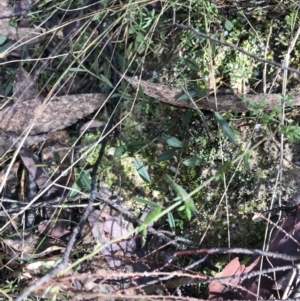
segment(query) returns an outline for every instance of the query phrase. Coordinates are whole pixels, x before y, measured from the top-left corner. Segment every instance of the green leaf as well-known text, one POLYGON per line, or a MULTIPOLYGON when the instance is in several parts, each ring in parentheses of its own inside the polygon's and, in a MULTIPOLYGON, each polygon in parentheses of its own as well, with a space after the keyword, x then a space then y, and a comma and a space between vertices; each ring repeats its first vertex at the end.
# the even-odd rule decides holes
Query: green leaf
POLYGON ((162 208, 161 206, 157 206, 149 212, 144 221, 143 224, 142 224, 138 227, 138 231, 142 232, 141 233, 142 239, 141 237, 142 246, 144 246, 146 242, 146 240, 145 238, 147 234, 147 225, 148 225, 157 220, 158 217, 162 210, 162 208))
POLYGON ((206 96, 207 94, 207 90, 199 87, 195 87, 193 90, 189 90, 187 95, 187 93, 185 93, 183 94, 176 99, 178 101, 186 101, 196 96, 206 96))
POLYGON ((183 205, 181 206, 176 210, 181 211, 185 210, 186 207, 187 206, 183 205))
POLYGON ((201 97, 203 96, 207 96, 207 90, 204 88, 203 88, 196 86, 195 88, 196 96, 201 96, 201 97))
POLYGON ((58 164, 61 160, 60 155, 59 153, 55 151, 53 154, 54 155, 54 159, 58 164))
POLYGON ((80 174, 80 176, 77 182, 78 186, 82 189, 85 189, 90 190, 91 188, 91 184, 90 171, 86 170, 82 170, 80 174))
POLYGON ((111 88, 113 88, 113 86, 109 79, 105 76, 102 74, 100 74, 100 76, 101 80, 111 88))
POLYGON ((193 114, 193 110, 191 109, 187 109, 184 114, 182 121, 182 125, 183 127, 187 126, 190 121, 193 114))
POLYGON ((73 197, 83 190, 90 190, 91 188, 91 182, 90 175, 90 171, 84 170, 83 170, 80 172, 79 179, 75 182, 73 184, 71 188, 75 190, 70 190, 69 195, 69 197, 73 197))
POLYGON ((215 117, 220 125, 221 128, 224 133, 230 140, 233 144, 236 144, 235 137, 233 132, 226 121, 225 120, 219 113, 215 112, 214 113, 215 117))
POLYGON ((169 149, 171 150, 168 150, 163 153, 159 156, 158 155, 157 161, 165 161, 171 159, 173 156, 174 158, 174 156, 176 152, 177 151, 173 149, 169 149))
POLYGON ((152 207, 155 207, 160 206, 158 205, 154 202, 144 199, 138 197, 134 197, 134 200, 138 202, 152 207))
POLYGON ((281 104, 280 106, 274 106, 273 109, 275 111, 278 113, 281 113, 282 109, 282 108, 281 104))
POLYGON ((293 98, 292 97, 291 95, 285 95, 283 98, 283 102, 285 103, 287 107, 289 107, 293 108, 295 106, 289 101, 293 98))
POLYGON ((192 214, 191 210, 187 207, 186 206, 186 210, 185 210, 187 218, 189 219, 187 220, 190 220, 192 216, 192 214))
POLYGON ((267 101, 266 97, 263 97, 259 104, 259 109, 263 109, 264 108, 266 104, 266 99, 267 101))
POLYGON ((8 49, 9 49, 10 46, 9 43, 5 43, 5 44, 0 46, 0 53, 4 52, 8 49))
POLYGON ((127 144, 127 150, 130 151, 137 151, 143 148, 147 145, 147 142, 143 141, 135 141, 133 142, 129 142, 131 143, 127 144))
POLYGON ((96 21, 100 20, 100 19, 103 14, 104 13, 97 13, 93 16, 92 21, 96 21))
POLYGON ((188 59, 184 59, 185 64, 192 70, 197 71, 199 71, 199 66, 193 61, 188 59))
POLYGON ((149 183, 151 182, 150 179, 149 175, 146 169, 143 165, 144 164, 137 159, 134 159, 135 166, 137 171, 140 176, 145 182, 149 183))
POLYGON ((175 182, 167 173, 165 176, 167 182, 176 193, 177 195, 180 194, 179 185, 175 183, 175 182))
POLYGON ((218 180, 219 180, 223 179, 223 175, 232 167, 232 161, 226 161, 220 168, 215 175, 215 179, 218 180))
POLYGON ((189 198, 191 197, 188 197, 188 194, 184 188, 176 183, 175 182, 175 181, 168 175, 165 176, 167 182, 171 187, 174 191, 179 198, 180 196, 180 199, 187 203, 188 202, 193 199, 189 198))
POLYGON ((73 197, 77 195, 81 190, 79 186, 78 187, 77 182, 74 182, 71 188, 71 189, 68 194, 68 197, 72 198, 73 197))
POLYGON ((195 156, 185 160, 183 163, 185 166, 196 166, 200 165, 201 161, 199 157, 195 156))
POLYGON ((173 233, 177 232, 176 231, 176 227, 174 218, 172 213, 170 212, 168 212, 168 216, 167 220, 170 228, 173 233))
POLYGON ((216 46, 217 46, 215 42, 211 42, 211 47, 212 51, 210 52, 212 52, 212 56, 214 57, 216 53, 216 46))
POLYGON ((126 145, 122 145, 120 146, 115 150, 114 157, 118 158, 120 157, 127 152, 127 148, 126 145))
POLYGON ((10 80, 6 86, 5 89, 4 96, 7 97, 9 95, 13 88, 13 80, 10 80))
POLYGON ((4 44, 7 39, 7 37, 2 35, 0 35, 0 45, 4 44))
POLYGON ((176 99, 178 101, 184 101, 188 100, 193 97, 197 95, 196 91, 192 90, 193 91, 188 91, 188 94, 185 93, 176 99))
POLYGON ((162 137, 163 139, 169 146, 177 148, 181 148, 182 146, 182 142, 180 141, 176 138, 175 137, 164 134, 163 135, 162 137))
POLYGON ((245 166, 247 170, 250 170, 250 162, 249 164, 250 158, 250 151, 248 150, 245 154, 243 158, 243 161, 245 166))
POLYGON ((74 68, 70 68, 69 71, 78 72, 86 72, 86 70, 82 68, 76 67, 72 67, 74 68))
POLYGON ((162 210, 162 206, 158 206, 154 208, 153 208, 147 215, 143 223, 144 225, 148 225, 157 220, 158 215, 160 214, 162 210))
POLYGON ((145 51, 146 47, 145 40, 146 40, 143 34, 139 33, 138 32, 134 43, 135 50, 139 53, 137 54, 141 54, 145 51))
POLYGON ((251 109, 253 110, 252 113, 253 116, 255 116, 260 113, 263 108, 264 110, 264 108, 266 104, 266 97, 263 97, 260 102, 259 104, 254 103, 250 102, 251 109))
POLYGON ((191 198, 186 204, 186 207, 190 209, 188 210, 192 211, 190 212, 193 213, 197 212, 197 210, 195 206, 195 204, 191 198))
POLYGON ((25 43, 23 46, 22 44, 22 57, 24 60, 29 59, 30 59, 30 55, 29 52, 28 47, 25 43))
POLYGON ((231 31, 233 27, 233 24, 231 23, 232 22, 227 19, 225 22, 225 27, 227 31, 231 31))

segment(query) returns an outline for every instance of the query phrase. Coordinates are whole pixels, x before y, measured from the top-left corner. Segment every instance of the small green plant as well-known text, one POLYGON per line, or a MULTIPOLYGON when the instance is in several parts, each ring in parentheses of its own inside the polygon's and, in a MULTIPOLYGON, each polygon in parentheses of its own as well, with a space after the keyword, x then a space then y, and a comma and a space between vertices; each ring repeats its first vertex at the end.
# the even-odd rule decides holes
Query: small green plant
MULTIPOLYGON (((280 132, 283 133, 290 143, 296 141, 296 140, 300 140, 300 129, 299 125, 294 125, 290 124, 286 126, 281 126, 280 128, 280 132)), ((293 122, 292 120, 291 122, 293 122)))
MULTIPOLYGON (((273 107, 274 109, 268 112, 264 112, 266 102, 266 98, 263 98, 259 104, 251 104, 252 114, 254 116, 259 116, 259 120, 257 122, 267 126, 274 124, 280 124, 279 128, 279 132, 285 135, 290 143, 296 140, 300 140, 300 127, 296 124, 294 124, 294 119, 287 119, 287 125, 282 125, 281 122, 283 106, 278 105, 273 107)), ((285 106, 285 108, 293 108, 292 104, 290 103, 291 97, 290 95, 284 96, 278 95, 278 97, 282 102, 285 106)))

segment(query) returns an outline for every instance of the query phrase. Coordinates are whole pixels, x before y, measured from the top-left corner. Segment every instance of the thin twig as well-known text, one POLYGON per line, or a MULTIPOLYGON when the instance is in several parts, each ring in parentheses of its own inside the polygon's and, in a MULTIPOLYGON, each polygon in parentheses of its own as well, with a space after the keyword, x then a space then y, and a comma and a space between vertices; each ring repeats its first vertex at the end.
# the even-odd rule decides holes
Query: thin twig
POLYGON ((219 40, 211 36, 198 31, 192 26, 188 26, 181 24, 176 23, 174 24, 167 24, 167 26, 171 27, 175 27, 187 30, 191 30, 197 36, 205 38, 210 40, 218 44, 223 46, 232 48, 233 50, 238 51, 250 57, 251 57, 260 62, 275 66, 283 70, 286 70, 300 75, 300 70, 286 66, 283 64, 278 63, 274 61, 268 60, 255 55, 231 43, 219 40))
POLYGON ((93 206, 94 200, 96 199, 95 186, 96 181, 92 181, 92 186, 90 199, 88 204, 77 226, 73 230, 69 241, 67 245, 61 261, 57 266, 45 275, 39 279, 34 283, 25 289, 14 301, 21 301, 25 299, 32 292, 49 280, 56 276, 56 275, 68 265, 69 257, 71 252, 77 236, 80 232, 93 206))

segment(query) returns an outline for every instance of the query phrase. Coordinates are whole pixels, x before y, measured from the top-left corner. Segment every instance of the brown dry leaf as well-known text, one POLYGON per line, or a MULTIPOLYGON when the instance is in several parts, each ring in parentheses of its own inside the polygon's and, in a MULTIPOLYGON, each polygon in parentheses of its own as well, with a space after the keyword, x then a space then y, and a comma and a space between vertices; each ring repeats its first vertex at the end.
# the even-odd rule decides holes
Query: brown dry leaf
MULTIPOLYGON (((43 189, 51 185, 52 181, 51 182, 50 177, 46 169, 41 163, 39 157, 35 154, 29 149, 24 147, 22 147, 20 151, 20 155, 23 162, 27 169, 33 177, 34 181, 38 185, 39 189, 43 189)), ((58 194, 56 193, 61 193, 62 188, 58 187, 51 186, 51 188, 47 190, 46 194, 44 196, 55 196, 58 194)))
POLYGON ((64 249, 64 246, 59 244, 58 241, 53 241, 47 237, 37 236, 29 232, 25 232, 27 233, 23 233, 21 237, 17 236, 2 239, 2 241, 6 247, 6 253, 10 256, 20 256, 21 253, 24 258, 37 258, 42 257, 51 252, 58 250, 64 249))
POLYGON ((40 238, 31 233, 24 233, 23 237, 15 236, 10 238, 6 238, 2 239, 3 243, 6 245, 7 249, 7 254, 11 255, 15 255, 20 252, 28 254, 32 253, 40 238))
MULTIPOLYGON (((2 18, 0 21, 0 31, 1 35, 6 37, 16 42, 12 43, 9 48, 0 54, 0 59, 6 57, 11 52, 16 50, 24 45, 33 45, 40 42, 44 40, 45 37, 43 33, 43 29, 39 28, 20 28, 14 27, 9 24, 11 18, 2 18)), ((13 7, 9 6, 5 0, 0 1, 0 15, 1 17, 13 15, 13 7)))
MULTIPOLYGON (((217 97, 217 103, 213 96, 204 97, 199 100, 195 100, 197 108, 205 110, 222 111, 227 111, 242 112, 249 111, 249 103, 260 104, 263 98, 266 97, 266 101, 265 110, 270 110, 274 108, 274 106, 280 106, 281 102, 276 94, 262 95, 264 94, 248 94, 244 95, 224 94, 219 94, 217 97)), ((184 101, 178 101, 179 96, 183 95, 183 91, 180 89, 165 85, 156 83, 151 83, 147 81, 138 79, 124 75, 125 74, 118 73, 136 89, 141 88, 145 94, 173 106, 189 108, 195 109, 195 105, 188 100, 184 101)), ((294 94, 290 102, 292 105, 300 105, 300 94, 294 94)))
MULTIPOLYGON (((88 221, 91 228, 93 236, 97 240, 102 244, 108 243, 113 239, 120 237, 128 232, 124 225, 124 223, 120 224, 120 221, 116 218, 102 211, 98 210, 93 210, 88 217, 88 221)), ((116 257, 122 258, 126 257, 130 257, 134 252, 135 248, 135 241, 131 236, 129 239, 121 241, 117 243, 110 244, 105 248, 101 249, 101 254, 106 255, 105 259, 112 268, 121 267, 122 261, 116 257), (112 254, 115 257, 111 257, 112 254)))
POLYGON ((70 225, 71 223, 70 218, 70 214, 71 213, 66 210, 62 210, 62 211, 57 212, 50 221, 45 220, 40 223, 38 227, 38 231, 41 233, 46 234, 51 237, 54 238, 60 238, 70 233, 70 225))
MULTIPOLYGON (((218 300, 235 299, 239 300, 241 296, 241 292, 237 289, 236 285, 242 285, 242 280, 238 278, 229 279, 226 281, 218 282, 218 278, 241 275, 242 274, 251 272, 252 268, 256 267, 256 264, 250 266, 250 268, 244 265, 240 264, 239 259, 236 257, 227 265, 225 267, 222 271, 215 276, 216 281, 209 283, 209 300, 213 300, 217 301, 218 300)), ((247 290, 249 290, 249 287, 245 287, 246 290, 242 292, 243 294, 243 299, 249 298, 250 300, 254 298, 255 294, 251 292, 247 293, 247 290)), ((256 263, 259 261, 257 260, 254 262, 256 263)), ((252 278, 251 283, 254 281, 252 278)), ((245 286, 245 282, 244 285, 245 286)))
POLYGON ((44 99, 43 98, 40 93, 38 86, 33 80, 32 76, 21 66, 20 66, 16 72, 15 74, 15 78, 13 86, 13 89, 14 93, 13 98, 21 102, 34 99, 42 101, 44 99))
MULTIPOLYGON (((13 199, 17 197, 17 192, 18 174, 18 170, 20 166, 20 162, 15 162, 10 170, 10 174, 9 172, 8 177, 6 180, 6 183, 4 188, 3 190, 3 194, 8 198, 9 198, 13 199)), ((4 180, 6 176, 7 170, 9 166, 6 166, 0 173, 0 182, 1 184, 4 180)))
MULTIPOLYGON (((250 300, 257 300, 257 291, 259 290, 259 296, 264 299, 269 299, 273 295, 282 295, 285 288, 281 285, 277 285, 290 271, 284 268, 280 271, 261 275, 260 284, 258 289, 258 283, 256 277, 248 277, 244 280, 237 278, 233 279, 229 279, 226 283, 217 281, 217 277, 229 277, 233 275, 245 274, 256 271, 269 269, 273 267, 283 267, 287 265, 299 264, 300 259, 293 262, 277 258, 270 258, 264 259, 261 267, 262 256, 259 256, 247 266, 240 264, 238 258, 233 259, 221 272, 216 275, 216 281, 213 282, 209 284, 209 300, 214 300, 218 301, 230 299, 241 300, 247 299, 250 300), (236 287, 240 284, 240 288, 236 287)), ((298 205, 295 215, 288 215, 284 220, 280 230, 279 228, 269 247, 269 251, 293 256, 299 256, 300 228, 300 205, 298 205)))
MULTIPOLYGON (((43 99, 41 95, 39 95, 39 89, 32 77, 23 67, 19 67, 16 73, 13 90, 14 90, 14 98, 21 104, 29 100, 36 101, 36 107, 40 104, 43 99)), ((42 165, 38 158, 30 151, 22 148, 20 152, 21 157, 25 165, 34 178, 40 189, 44 188, 46 184, 47 186, 53 181, 49 181, 49 177, 48 173, 45 168, 41 167, 42 165)), ((50 134, 43 147, 43 161, 55 158, 54 157, 53 150, 53 146, 65 147, 70 139, 68 133, 65 131, 57 131, 50 134), (47 151, 48 151, 48 156, 45 155, 47 151), (52 149, 52 153, 48 150, 52 149)), ((58 184, 62 185, 66 185, 66 181, 65 177, 62 177, 58 184)), ((68 151, 60 151, 60 157, 64 158, 67 152, 68 151)), ((70 160, 65 160, 65 165, 69 163, 70 160)))
POLYGON ((79 95, 69 95, 51 98, 51 101, 44 105, 37 105, 36 100, 29 100, 24 103, 18 103, 0 112, 0 129, 5 132, 16 136, 21 135, 26 128, 34 121, 35 123, 29 135, 35 135, 52 132, 65 128, 73 124, 79 120, 92 113, 103 105, 106 98, 106 96, 101 94, 81 94, 79 95))
POLYGON ((14 139, 21 135, 33 121, 34 125, 26 142, 30 145, 46 139, 45 134, 54 132, 58 130, 63 129, 75 123, 79 120, 91 114, 98 109, 102 107, 105 103, 107 96, 103 94, 82 94, 78 95, 69 95, 52 98, 50 102, 45 105, 37 104, 36 99, 30 100, 23 103, 18 103, 0 112, 0 156, 11 148, 12 142, 15 143, 14 139))
POLYGON ((12 14, 13 11, 12 6, 11 8, 8 4, 8 1, 6 0, 0 0, 0 6, 1 12, 1 16, 7 16, 11 14, 12 14))

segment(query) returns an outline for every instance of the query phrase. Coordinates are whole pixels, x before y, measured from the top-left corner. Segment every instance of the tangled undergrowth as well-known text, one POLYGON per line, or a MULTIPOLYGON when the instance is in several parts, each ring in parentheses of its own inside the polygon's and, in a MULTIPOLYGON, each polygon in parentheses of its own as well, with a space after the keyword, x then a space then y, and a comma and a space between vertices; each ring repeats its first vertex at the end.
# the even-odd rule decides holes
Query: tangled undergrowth
MULTIPOLYGON (((286 287, 272 284, 286 274, 281 264, 292 258, 278 256, 276 263, 280 270, 272 283, 261 281, 261 290, 241 281, 236 284, 225 266, 237 265, 235 270, 244 269, 230 255, 232 248, 246 266, 254 281, 257 273, 262 275, 264 250, 284 250, 286 256, 297 256, 274 242, 283 232, 269 229, 283 215, 268 217, 265 222, 254 223, 253 215, 283 203, 298 190, 298 144, 299 135, 298 118, 297 99, 284 96, 280 105, 267 107, 268 98, 262 94, 259 103, 251 103, 243 114, 232 103, 232 109, 217 112, 207 105, 205 110, 178 107, 179 103, 202 103, 215 96, 220 108, 230 95, 254 95, 258 93, 292 94, 298 91, 298 40, 299 6, 292 1, 249 1, 233 4, 229 1, 209 1, 199 0, 183 2, 115 1, 65 1, 56 3, 42 0, 34 3, 30 1, 11 2, 0 0, 0 87, 3 112, 12 112, 9 118, 3 113, 0 123, 1 187, 0 235, 2 260, 0 293, 4 299, 29 300, 45 299, 100 300, 137 299, 150 300, 153 295, 170 300, 215 299, 223 282, 216 281, 215 274, 229 278, 223 298, 253 299, 257 291, 263 299, 274 295, 283 298, 286 287), (231 286, 244 288, 248 295, 232 296, 231 286), (183 92, 176 96, 177 105, 171 106, 162 102, 169 102, 179 89, 183 92), (294 68, 297 72, 285 72, 280 64, 294 68), (276 231, 269 249, 268 234, 276 231), (258 264, 254 267, 248 263, 249 255, 255 255, 250 262, 258 264), (45 130, 45 119, 50 120, 45 130), (262 251, 247 251, 254 248, 262 251)), ((288 234, 293 231, 284 225, 292 218, 289 214, 282 226, 288 234)), ((298 210, 293 217, 296 225, 298 210)), ((289 293, 296 291, 295 284, 289 293)))

